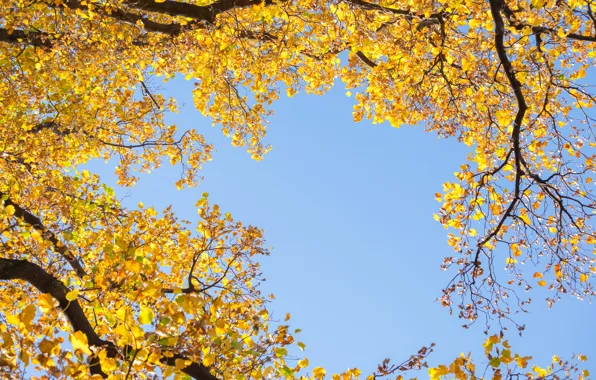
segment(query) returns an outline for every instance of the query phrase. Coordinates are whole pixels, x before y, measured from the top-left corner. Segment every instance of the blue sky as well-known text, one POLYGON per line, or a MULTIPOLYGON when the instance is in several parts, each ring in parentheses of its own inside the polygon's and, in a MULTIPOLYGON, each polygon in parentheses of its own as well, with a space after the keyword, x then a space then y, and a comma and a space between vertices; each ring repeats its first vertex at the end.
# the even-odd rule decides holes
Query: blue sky
MULTIPOLYGON (((198 217, 193 205, 205 191, 210 193, 210 200, 239 220, 262 227, 273 255, 262 260, 265 293, 275 293, 276 299, 269 308, 282 321, 286 312, 292 315, 291 326, 304 330, 296 337, 307 345, 305 354, 313 365, 326 367, 329 372, 342 371, 348 367, 359 367, 366 375, 387 356, 400 363, 424 345, 434 342, 438 344, 429 361, 433 364, 449 362, 462 352, 474 352, 478 365, 484 364, 482 348, 485 326, 481 320, 468 331, 461 328, 462 322, 434 301, 454 273, 440 271, 439 266, 443 257, 453 254, 446 241, 447 231, 431 216, 440 208, 434 196, 465 160, 468 148, 454 140, 440 139, 418 127, 391 128, 387 125, 372 125, 368 122, 354 123, 351 116, 353 98, 347 98, 341 83, 324 97, 299 95, 291 99, 283 98, 274 105, 277 114, 271 118, 267 141, 274 149, 260 162, 253 161, 243 148, 233 148, 217 127, 193 108, 191 95, 192 83, 177 79, 165 85, 165 93, 176 98, 183 107, 181 113, 168 118, 182 129, 194 127, 216 146, 214 158, 203 170, 204 179, 198 188, 178 191, 174 185, 180 169, 167 166, 143 178, 135 188, 116 191, 122 197, 128 194, 125 204, 134 207, 138 201, 163 209, 171 204, 180 217, 193 221, 198 217)), ((508 337, 517 353, 533 356, 546 366, 555 352, 564 359, 580 351, 593 359, 586 368, 596 370, 596 326, 593 322, 594 306, 566 297, 548 311, 544 301, 535 294, 530 314, 518 316, 517 320, 528 325, 521 339, 512 330, 508 337)), ((113 184, 111 164, 93 164, 108 184, 113 184)))

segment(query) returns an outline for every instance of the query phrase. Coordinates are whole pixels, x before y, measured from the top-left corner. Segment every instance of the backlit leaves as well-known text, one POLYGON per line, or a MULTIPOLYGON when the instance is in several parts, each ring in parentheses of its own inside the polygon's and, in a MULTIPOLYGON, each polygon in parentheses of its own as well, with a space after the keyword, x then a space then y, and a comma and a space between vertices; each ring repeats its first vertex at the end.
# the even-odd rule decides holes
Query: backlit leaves
MULTIPOLYGON (((501 319, 510 319, 509 297, 523 310, 529 301, 517 295, 541 286, 549 291, 549 305, 566 293, 582 298, 594 295, 591 277, 595 273, 593 217, 596 205, 592 191, 594 173, 593 90, 586 79, 594 65, 593 1, 369 1, 361 0, 211 1, 2 1, 0 31, 0 123, 3 132, 0 150, 0 205, 2 296, 2 365, 14 369, 18 360, 56 377, 123 376, 140 374, 187 375, 201 365, 218 378, 294 377, 308 361, 289 362, 295 340, 287 326, 272 322, 259 286, 258 256, 266 254, 261 229, 238 222, 202 197, 197 203, 197 224, 179 220, 169 208, 161 212, 140 203, 137 210, 124 209, 112 189, 83 166, 95 159, 113 160, 119 185, 134 186, 140 173, 150 173, 166 162, 181 167, 177 188, 197 185, 200 167, 211 159, 212 147, 191 125, 180 128, 165 121, 166 113, 178 111, 177 103, 159 93, 159 83, 180 76, 193 81, 193 105, 222 130, 234 146, 243 146, 258 160, 270 149, 265 139, 268 118, 280 93, 325 93, 340 79, 354 99, 353 120, 366 118, 376 123, 421 125, 440 136, 454 138, 469 147, 468 159, 434 197, 442 204, 435 218, 448 229, 448 242, 455 255, 444 259, 443 268, 456 267, 456 277, 445 289, 440 302, 473 323, 481 313, 501 319), (497 266, 504 266, 510 276, 497 272, 497 266)), ((434 368, 431 377, 475 371, 464 356, 451 365, 434 368)), ((422 366, 428 350, 412 356, 410 367, 380 365, 382 376, 422 366)), ((495 375, 513 358, 506 347, 488 360, 495 375)), ((322 367, 314 367, 313 378, 329 377, 322 367)), ((354 368, 340 375, 346 379, 360 376, 354 368)))
POLYGON ((431 380, 447 379, 473 379, 480 378, 496 380, 514 377, 531 379, 540 378, 569 378, 576 377, 580 379, 585 376, 586 370, 580 370, 581 359, 577 358, 565 362, 555 355, 552 359, 552 363, 545 367, 531 364, 532 356, 522 356, 513 352, 509 343, 500 336, 492 335, 484 343, 487 366, 475 364, 470 354, 462 354, 448 365, 441 365, 429 368, 428 373, 431 380))

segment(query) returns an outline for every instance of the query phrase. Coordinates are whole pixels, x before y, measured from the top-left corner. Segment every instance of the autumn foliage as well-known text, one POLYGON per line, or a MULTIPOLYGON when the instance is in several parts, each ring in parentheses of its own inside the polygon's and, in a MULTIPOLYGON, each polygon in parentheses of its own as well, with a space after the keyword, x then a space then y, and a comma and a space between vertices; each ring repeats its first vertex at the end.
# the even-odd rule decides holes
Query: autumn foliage
MULTIPOLYGON (((594 208, 594 88, 585 80, 595 62, 596 24, 593 0, 327 0, 1 0, 0 35, 0 140, 0 248, 0 376, 13 379, 32 369, 41 378, 148 378, 152 375, 214 379, 327 377, 346 379, 368 376, 355 368, 335 376, 318 367, 306 370, 308 359, 287 360, 290 346, 303 347, 287 324, 270 320, 266 297, 260 293, 258 256, 267 254, 260 228, 245 225, 209 202, 206 194, 197 201, 198 222, 181 221, 169 209, 159 214, 153 207, 123 208, 112 190, 81 165, 97 158, 116 160, 119 186, 134 186, 139 173, 148 173, 168 162, 183 168, 177 187, 196 186, 201 166, 211 159, 212 146, 190 125, 181 131, 164 121, 164 114, 178 110, 175 100, 162 97, 157 84, 180 75, 194 82, 194 106, 238 146, 244 146, 255 160, 269 151, 265 138, 267 119, 280 95, 292 96, 300 91, 322 95, 340 78, 355 95, 354 118, 400 126, 408 123, 468 145, 468 160, 436 196, 442 205, 434 217, 448 229, 448 242, 454 253, 442 263, 454 276, 439 301, 469 324, 483 316, 523 329, 511 316, 528 304, 533 287, 547 287, 551 304, 565 294, 585 299, 594 295, 592 275, 596 272, 593 223, 594 208), (508 278, 494 269, 506 265, 508 278)), ((432 379, 450 375, 459 378, 551 378, 589 375, 576 369, 578 364, 555 358, 543 368, 529 364, 530 358, 514 353, 499 332, 484 343, 489 366, 478 370, 468 355, 429 370, 432 379)), ((383 361, 372 378, 403 376, 404 371, 422 368, 433 346, 425 347, 401 364, 383 361)))

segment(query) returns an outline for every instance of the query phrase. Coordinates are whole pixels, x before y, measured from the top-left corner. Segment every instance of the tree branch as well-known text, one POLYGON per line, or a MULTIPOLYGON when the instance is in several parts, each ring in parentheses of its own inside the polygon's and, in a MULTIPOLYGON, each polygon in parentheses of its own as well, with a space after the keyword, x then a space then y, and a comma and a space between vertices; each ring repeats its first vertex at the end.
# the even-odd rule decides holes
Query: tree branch
POLYGON ((52 43, 51 38, 47 33, 43 32, 36 31, 12 30, 10 32, 6 29, 0 27, 0 42, 5 42, 13 44, 26 44, 37 47, 42 47, 47 48, 52 47, 53 43, 52 43))
POLYGON ((501 12, 504 6, 504 0, 490 0, 491 12, 495 26, 495 48, 501 64, 518 103, 518 111, 515 118, 511 137, 516 170, 514 196, 495 228, 483 239, 478 244, 473 262, 474 267, 479 267, 479 256, 483 247, 489 240, 498 235, 507 218, 511 217, 520 198, 520 191, 521 179, 524 173, 521 166, 522 156, 520 145, 521 126, 527 109, 527 105, 522 90, 522 85, 517 79, 512 65, 508 57, 504 43, 504 39, 505 27, 501 12))
MULTIPOLYGON (((93 328, 77 300, 71 301, 67 300, 66 296, 69 290, 62 282, 39 266, 26 260, 20 260, 0 258, 0 280, 21 280, 26 281, 42 293, 49 294, 58 301, 60 309, 68 319, 74 331, 81 331, 86 337, 90 346, 106 349, 107 356, 111 358, 121 358, 121 352, 127 352, 133 349, 129 346, 119 349, 114 343, 100 338, 93 328)), ((211 374, 209 368, 199 363, 193 362, 181 371, 197 380, 218 380, 218 378, 211 374)), ((184 355, 174 354, 170 357, 162 357, 161 362, 172 367, 177 359, 188 360, 184 355)), ((90 372, 105 376, 99 367, 99 363, 95 358, 91 358, 90 372)))
MULTIPOLYGON (((535 26, 521 22, 516 22, 513 10, 505 3, 503 3, 502 8, 503 12, 507 18, 510 24, 517 30, 521 30, 527 27, 532 29, 532 33, 536 35, 538 40, 540 40, 540 34, 547 33, 556 34, 557 32, 555 29, 542 26, 535 26)), ((566 34, 566 38, 574 40, 592 42, 596 42, 596 36, 584 35, 579 34, 575 33, 566 34)))
POLYGON ((54 248, 54 250, 67 260, 70 265, 75 271, 78 277, 82 279, 86 274, 86 272, 79 261, 69 252, 66 246, 61 243, 53 232, 45 227, 42 222, 41 219, 14 202, 9 198, 7 194, 0 192, 0 198, 7 197, 4 201, 4 206, 13 206, 15 210, 14 216, 18 218, 22 218, 24 222, 31 226, 36 230, 40 232, 43 238, 51 242, 54 248))
MULTIPOLYGON (((174 16, 180 16, 192 18, 196 21, 203 21, 210 24, 214 22, 217 15, 229 11, 233 9, 249 7, 255 5, 261 4, 264 0, 221 0, 206 6, 200 6, 193 4, 175 1, 167 0, 163 2, 158 2, 154 0, 125 0, 125 3, 128 7, 148 12, 152 12, 174 16)), ((273 0, 265 0, 265 5, 273 5, 273 0)), ((75 0, 69 2, 80 3, 75 0)))
POLYGON ((360 0, 342 0, 350 4, 357 6, 362 9, 380 11, 404 16, 420 18, 421 19, 438 19, 442 14, 436 13, 432 13, 427 17, 409 11, 383 6, 378 4, 370 3, 366 1, 360 0))
MULTIPOLYGON (((171 35, 179 35, 183 29, 181 24, 175 23, 160 23, 148 19, 146 15, 127 12, 121 9, 110 8, 110 12, 102 12, 102 15, 122 21, 126 23, 135 25, 140 21, 141 21, 145 30, 151 32, 156 32, 171 35)), ((70 0, 58 5, 74 10, 79 9, 84 10, 88 10, 88 4, 83 5, 81 1, 75 0, 70 0)), ((56 5, 48 3, 48 6, 54 7, 56 5)), ((96 7, 95 12, 99 11, 96 7)))
POLYGON ((27 282, 43 293, 49 294, 59 302, 59 307, 64 313, 74 330, 83 332, 87 337, 89 345, 100 347, 108 346, 109 350, 116 347, 114 344, 101 339, 94 330, 84 313, 80 305, 77 301, 67 301, 66 294, 70 291, 63 283, 39 266, 26 260, 20 260, 0 258, 0 280, 23 280, 27 282))
POLYGON ((373 68, 377 66, 377 64, 369 58, 363 53, 361 51, 357 51, 355 54, 359 59, 370 67, 373 68))
MULTIPOLYGON (((151 12, 173 16, 177 16, 188 17, 194 20, 193 26, 200 22, 210 24, 214 23, 217 15, 231 10, 261 4, 263 0, 222 0, 206 6, 200 6, 193 4, 175 1, 167 0, 163 2, 159 2, 152 0, 125 0, 123 3, 129 8, 134 9, 138 11, 151 12)), ((125 11, 121 9, 115 9, 111 8, 109 12, 103 12, 104 15, 130 24, 135 24, 139 21, 141 21, 145 30, 151 32, 155 32, 172 35, 178 35, 185 29, 189 29, 191 25, 183 26, 178 23, 161 23, 150 20, 146 14, 138 14, 125 11)), ((61 5, 73 9, 88 9, 88 5, 78 0, 69 0, 61 5)), ((265 5, 270 5, 274 4, 273 0, 265 0, 265 5)))

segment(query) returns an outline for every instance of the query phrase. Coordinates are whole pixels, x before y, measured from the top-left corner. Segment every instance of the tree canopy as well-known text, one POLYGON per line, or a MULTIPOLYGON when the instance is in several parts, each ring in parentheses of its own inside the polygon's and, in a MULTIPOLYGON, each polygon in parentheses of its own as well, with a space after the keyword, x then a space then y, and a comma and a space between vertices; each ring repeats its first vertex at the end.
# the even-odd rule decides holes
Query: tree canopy
MULTIPOLYGON (((299 345, 286 323, 270 321, 266 298, 259 292, 259 256, 267 254, 261 229, 243 224, 208 202, 207 194, 197 201, 198 222, 193 225, 176 217, 171 209, 159 214, 153 207, 123 208, 113 191, 81 166, 96 158, 117 160, 118 185, 133 186, 141 173, 149 173, 168 161, 183 168, 177 187, 196 186, 201 166, 211 159, 212 146, 195 128, 178 129, 164 121, 164 114, 177 111, 176 101, 160 95, 158 83, 180 75, 194 82, 194 105, 229 137, 235 146, 244 146, 257 161, 267 153, 266 124, 276 101, 284 92, 290 97, 300 91, 322 95, 339 79, 355 94, 354 121, 366 118, 396 126, 417 125, 441 136, 454 138, 469 147, 469 159, 436 197, 442 204, 435 218, 449 230, 448 241, 454 252, 441 265, 454 273, 439 301, 469 324, 481 316, 518 327, 512 314, 525 308, 535 287, 549 288, 549 305, 565 294, 584 299, 593 296, 594 246, 593 216, 596 205, 592 188, 596 139, 593 128, 594 88, 586 79, 595 61, 596 25, 593 0, 326 0, 2 0, 0 23, 0 84, 2 139, 0 166, 1 228, 0 375, 11 376, 33 368, 51 378, 187 376, 197 379, 300 377, 309 361, 287 362, 288 346, 299 345), (507 265, 508 278, 495 270, 495 266, 507 265)), ((528 357, 513 354, 500 334, 490 336, 484 345, 494 379, 503 376, 565 377, 577 364, 554 359, 547 369, 528 367, 528 357)), ((388 376, 424 366, 432 347, 426 347, 398 366, 383 361, 374 377, 388 376)), ((465 355, 448 365, 430 369, 430 376, 483 377, 465 355)), ((360 371, 352 369, 337 377, 360 377, 360 371)), ((319 366, 311 371, 316 379, 326 375, 319 366)))

